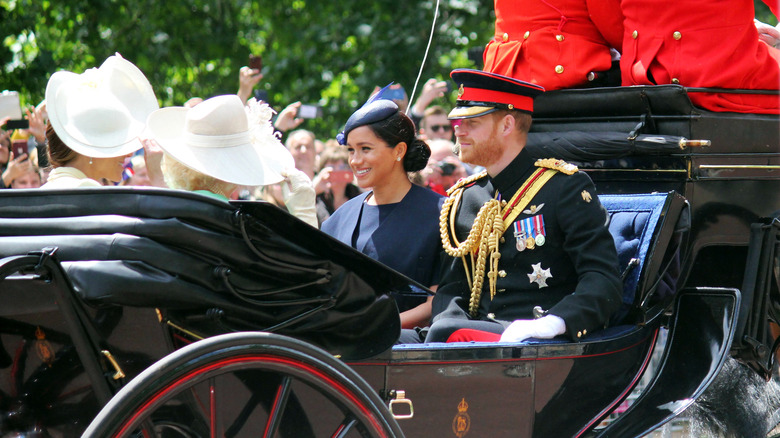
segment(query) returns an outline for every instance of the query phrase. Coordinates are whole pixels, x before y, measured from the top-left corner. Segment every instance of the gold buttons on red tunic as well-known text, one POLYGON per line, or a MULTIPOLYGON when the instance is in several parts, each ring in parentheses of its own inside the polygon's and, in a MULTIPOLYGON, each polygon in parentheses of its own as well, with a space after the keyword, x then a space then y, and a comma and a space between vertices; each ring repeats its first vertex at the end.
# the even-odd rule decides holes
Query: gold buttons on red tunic
POLYGON ((557 65, 555 68, 555 72, 559 74, 562 74, 564 71, 564 67, 561 65, 557 65))
POLYGON ((559 34, 557 35, 556 36, 556 40, 560 42, 564 41, 564 36, 565 35, 559 34))
POLYGON ((679 84, 679 79, 677 78, 672 78, 671 81, 672 84, 679 84))
POLYGON ((530 35, 530 31, 526 31, 524 34, 523 38, 525 39, 529 39, 528 38, 530 35))
POLYGON ((509 40, 509 36, 508 33, 504 33, 502 37, 503 42, 507 42, 509 40))
POLYGON ((631 35, 633 39, 637 39, 638 37, 638 31, 636 30, 634 30, 631 35))
POLYGON ((680 40, 682 37, 681 33, 679 31, 675 31, 673 34, 673 38, 676 40, 680 40))

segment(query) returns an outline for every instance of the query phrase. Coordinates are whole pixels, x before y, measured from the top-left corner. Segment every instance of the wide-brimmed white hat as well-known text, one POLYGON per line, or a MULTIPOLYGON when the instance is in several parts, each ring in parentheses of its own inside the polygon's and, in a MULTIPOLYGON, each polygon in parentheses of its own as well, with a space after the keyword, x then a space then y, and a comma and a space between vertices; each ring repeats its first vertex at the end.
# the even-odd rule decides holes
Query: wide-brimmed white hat
POLYGON ((133 152, 141 147, 138 137, 144 130, 148 114, 160 108, 151 85, 143 73, 133 64, 117 54, 109 57, 99 68, 92 68, 81 74, 65 71, 56 72, 49 79, 46 90, 47 111, 52 127, 64 144, 80 154, 97 158, 116 157, 133 152))
POLYGON ((220 180, 240 185, 253 186, 273 184, 283 180, 282 171, 295 166, 293 157, 275 134, 271 121, 273 110, 265 104, 261 104, 252 99, 246 107, 237 95, 223 95, 208 99, 191 108, 179 107, 162 108, 153 112, 148 118, 147 126, 152 136, 166 153, 186 166, 220 180))

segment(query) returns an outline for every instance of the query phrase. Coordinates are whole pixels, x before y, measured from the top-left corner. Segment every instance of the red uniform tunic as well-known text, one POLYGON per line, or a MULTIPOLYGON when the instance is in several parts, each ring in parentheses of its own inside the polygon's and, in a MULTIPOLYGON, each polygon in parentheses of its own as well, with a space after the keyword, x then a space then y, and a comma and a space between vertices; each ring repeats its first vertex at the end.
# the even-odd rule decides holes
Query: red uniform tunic
MULTIPOLYGON (((753 20, 755 13, 752 0, 690 0, 680 1, 658 0, 621 0, 621 9, 625 18, 621 65, 622 85, 678 84, 688 87, 707 87, 741 89, 778 90, 780 86, 780 52, 760 41, 753 20)), ((763 95, 690 92, 689 97, 697 106, 714 111, 775 114, 780 113, 780 94, 763 95)), ((777 14, 776 3, 769 6, 777 14)))
POLYGON ((484 70, 541 85, 547 90, 577 87, 588 82, 587 75, 592 71, 607 71, 612 66, 609 45, 589 17, 585 0, 495 0, 494 6, 496 15, 495 36, 487 45, 484 54, 484 70))

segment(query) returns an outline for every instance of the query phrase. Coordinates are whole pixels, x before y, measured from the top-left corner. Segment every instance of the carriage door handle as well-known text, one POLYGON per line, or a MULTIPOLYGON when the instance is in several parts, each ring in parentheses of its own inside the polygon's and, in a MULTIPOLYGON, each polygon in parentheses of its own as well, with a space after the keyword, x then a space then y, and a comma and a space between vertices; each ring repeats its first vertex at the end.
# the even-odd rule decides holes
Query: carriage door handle
POLYGON ((413 404, 411 400, 405 397, 405 390, 391 390, 390 393, 391 397, 393 397, 389 402, 389 410, 392 415, 394 419, 409 419, 413 418, 414 413, 413 408, 413 404), (394 411, 394 405, 408 405, 409 414, 396 414, 394 411))
POLYGON ((115 380, 121 379, 125 377, 125 373, 124 373, 116 360, 108 350, 101 350, 101 353, 106 357, 113 367, 115 371, 114 375, 111 377, 115 380))

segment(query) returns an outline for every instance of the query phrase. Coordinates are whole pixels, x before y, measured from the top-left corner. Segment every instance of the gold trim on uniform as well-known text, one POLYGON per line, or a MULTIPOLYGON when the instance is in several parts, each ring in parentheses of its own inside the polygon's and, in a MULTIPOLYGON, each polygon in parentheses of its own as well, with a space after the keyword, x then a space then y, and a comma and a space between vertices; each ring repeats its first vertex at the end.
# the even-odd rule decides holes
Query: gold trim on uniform
MULTIPOLYGON (((477 214, 473 224, 465 241, 460 243, 455 235, 455 217, 465 186, 488 175, 486 171, 460 180, 447 191, 448 197, 443 204, 440 216, 440 235, 444 250, 449 256, 461 258, 464 267, 466 279, 471 288, 471 294, 469 302, 469 314, 476 316, 481 298, 484 278, 488 278, 490 297, 492 301, 496 293, 496 284, 498 276, 498 265, 501 254, 499 250, 500 239, 508 227, 528 204, 546 182, 556 174, 557 170, 538 169, 521 186, 510 201, 498 200, 497 196, 485 202, 477 214), (485 268, 489 257, 489 268, 485 268), (505 210, 512 205, 511 210, 505 210)), ((537 243, 531 237, 531 248, 537 243)))
POLYGON ((556 170, 567 175, 572 175, 578 171, 578 167, 575 165, 567 162, 563 160, 552 158, 548 158, 544 159, 539 159, 535 162, 535 166, 547 168, 556 170))

